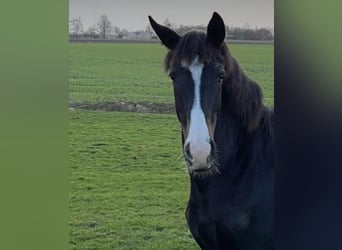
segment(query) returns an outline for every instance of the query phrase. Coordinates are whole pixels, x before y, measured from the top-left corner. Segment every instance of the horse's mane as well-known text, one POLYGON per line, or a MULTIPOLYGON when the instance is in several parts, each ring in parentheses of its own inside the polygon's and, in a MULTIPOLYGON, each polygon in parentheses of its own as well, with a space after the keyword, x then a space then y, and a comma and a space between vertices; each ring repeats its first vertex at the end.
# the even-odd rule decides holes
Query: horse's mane
POLYGON ((172 65, 179 65, 182 60, 189 64, 198 55, 198 60, 204 63, 213 60, 215 60, 224 65, 226 74, 226 79, 224 85, 223 102, 226 98, 234 113, 241 119, 243 125, 246 127, 248 132, 253 132, 259 127, 262 117, 267 120, 272 120, 265 117, 273 117, 273 112, 263 106, 263 96, 260 87, 253 81, 248 78, 242 70, 235 59, 231 55, 226 44, 224 42, 219 49, 220 50, 214 49, 207 42, 206 35, 204 32, 192 31, 181 37, 180 40, 174 50, 168 52, 164 62, 165 70, 169 71, 172 65))

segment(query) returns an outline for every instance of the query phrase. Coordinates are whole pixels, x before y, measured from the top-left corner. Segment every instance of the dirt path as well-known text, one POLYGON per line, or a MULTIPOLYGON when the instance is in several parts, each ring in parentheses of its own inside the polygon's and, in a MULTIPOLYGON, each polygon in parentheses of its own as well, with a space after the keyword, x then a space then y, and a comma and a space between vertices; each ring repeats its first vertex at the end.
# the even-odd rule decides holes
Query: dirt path
POLYGON ((116 111, 127 112, 150 113, 163 113, 167 114, 171 113, 175 113, 175 109, 174 104, 169 104, 151 103, 145 102, 147 103, 141 103, 119 102, 104 102, 100 103, 82 102, 69 102, 69 108, 72 109, 90 110, 107 111, 116 111))

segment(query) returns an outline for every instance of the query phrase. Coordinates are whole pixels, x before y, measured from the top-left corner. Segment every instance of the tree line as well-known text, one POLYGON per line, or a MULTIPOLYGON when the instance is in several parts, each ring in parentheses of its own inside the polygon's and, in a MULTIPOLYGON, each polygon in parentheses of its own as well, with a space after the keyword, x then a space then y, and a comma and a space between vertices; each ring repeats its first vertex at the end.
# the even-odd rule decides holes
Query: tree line
POLYGON ((97 23, 91 26, 86 30, 84 30, 82 21, 80 17, 74 18, 72 18, 69 22, 69 35, 70 37, 79 38, 83 37, 86 38, 99 38, 106 39, 112 36, 119 38, 121 38, 128 34, 128 30, 126 29, 121 29, 117 26, 114 26, 106 15, 101 15, 97 23))
MULTIPOLYGON (((130 32, 125 28, 121 29, 117 26, 113 25, 107 16, 103 14, 99 18, 97 23, 91 26, 86 30, 84 30, 81 17, 73 18, 69 21, 69 34, 70 38, 79 39, 77 38, 120 39, 154 39, 158 39, 155 34, 150 24, 147 24, 145 30, 130 32)), ((227 39, 246 40, 273 40, 274 38, 272 30, 268 28, 251 28, 248 24, 243 27, 226 26, 227 39)), ((199 30, 206 31, 206 26, 202 25, 176 25, 166 18, 162 24, 174 30, 179 34, 182 35, 191 30, 199 30)))

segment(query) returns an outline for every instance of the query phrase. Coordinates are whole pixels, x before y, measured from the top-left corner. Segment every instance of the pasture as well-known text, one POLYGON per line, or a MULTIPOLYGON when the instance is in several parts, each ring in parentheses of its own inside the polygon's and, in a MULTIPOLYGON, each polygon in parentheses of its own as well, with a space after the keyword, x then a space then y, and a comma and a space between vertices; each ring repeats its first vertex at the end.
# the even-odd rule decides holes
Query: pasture
MULTIPOLYGON (((70 193, 69 197, 70 215, 69 225, 70 231, 70 249, 198 249, 186 225, 184 213, 189 193, 188 175, 185 170, 181 150, 180 129, 175 115, 86 111, 82 110, 70 110, 69 149, 70 183, 70 193)), ((166 49, 158 44, 85 44, 71 43, 70 48, 70 90, 69 101, 74 102, 89 102, 96 103, 109 101, 168 103, 173 103, 171 83, 161 68, 166 49)), ((266 104, 273 105, 273 45, 231 45, 230 49, 250 78, 258 82, 263 90, 266 104)))
MULTIPOLYGON (((173 97, 171 83, 163 69, 163 60, 167 50, 159 44, 134 44, 118 43, 114 44, 102 43, 71 43, 70 46, 69 97, 71 101, 82 102, 82 101, 99 102, 112 101, 110 102, 125 101, 136 102, 173 103, 173 97)), ((255 80, 261 87, 264 93, 265 101, 266 105, 273 105, 273 83, 274 45, 253 45, 233 44, 229 46, 231 52, 236 58, 249 77, 255 80)))

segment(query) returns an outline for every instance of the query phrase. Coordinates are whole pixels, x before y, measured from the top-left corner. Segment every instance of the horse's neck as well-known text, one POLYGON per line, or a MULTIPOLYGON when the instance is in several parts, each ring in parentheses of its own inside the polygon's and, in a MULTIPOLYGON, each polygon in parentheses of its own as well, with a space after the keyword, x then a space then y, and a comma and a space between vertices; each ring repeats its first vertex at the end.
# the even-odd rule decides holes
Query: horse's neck
POLYGON ((241 177, 241 174, 246 173, 250 170, 251 160, 259 157, 265 152, 268 144, 271 143, 270 119, 271 113, 265 109, 263 112, 258 125, 254 131, 249 131, 243 123, 238 115, 233 112, 227 103, 226 107, 224 104, 218 119, 215 134, 216 149, 218 153, 219 164, 218 168, 226 180, 233 180, 236 178, 241 177))
POLYGON ((250 151, 248 148, 251 144, 254 138, 254 134, 249 134, 243 126, 243 125, 239 118, 234 114, 228 110, 222 112, 218 121, 217 125, 217 129, 215 134, 215 138, 219 161, 219 169, 222 174, 227 175, 232 178, 235 172, 239 171, 239 167, 240 163, 236 162, 239 158, 243 151, 246 155, 247 158, 250 151))

